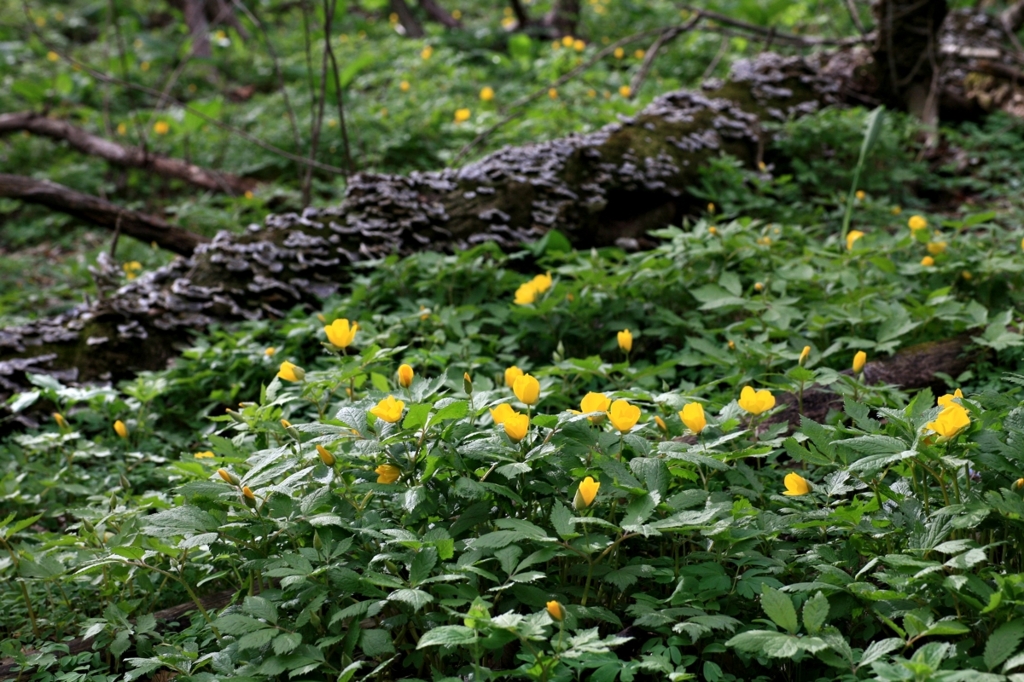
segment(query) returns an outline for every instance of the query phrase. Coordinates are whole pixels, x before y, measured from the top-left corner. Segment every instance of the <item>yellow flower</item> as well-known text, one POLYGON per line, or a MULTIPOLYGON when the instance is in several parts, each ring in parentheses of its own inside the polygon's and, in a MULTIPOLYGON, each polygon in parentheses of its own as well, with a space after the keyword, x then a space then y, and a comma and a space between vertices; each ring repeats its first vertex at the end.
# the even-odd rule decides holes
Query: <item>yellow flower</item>
POLYGON ((801 496, 811 492, 810 485, 807 480, 795 472, 790 472, 784 479, 784 483, 786 490, 783 494, 789 496, 801 496))
POLYGON ((639 419, 641 414, 640 408, 631 404, 625 400, 616 400, 611 405, 608 413, 610 421, 614 427, 623 433, 627 432, 635 426, 639 419))
POLYGON ((272 357, 276 352, 276 348, 272 347, 267 347, 264 352, 265 356, 270 357, 272 357))
POLYGON ((773 408, 776 402, 774 397, 768 389, 756 391, 750 386, 746 386, 742 389, 740 398, 738 402, 739 406, 747 412, 754 415, 758 415, 773 408))
POLYGON ((317 444, 316 449, 320 459, 325 466, 332 467, 335 463, 336 459, 331 452, 327 450, 324 446, 317 444))
POLYGON ((656 424, 660 430, 667 433, 668 429, 666 422, 659 416, 654 416, 654 420, 656 424))
POLYGON ((627 354, 631 351, 633 343, 633 337, 629 329, 625 329, 617 333, 617 340, 619 348, 627 354))
POLYGON ((352 323, 350 326, 349 320, 342 318, 335 320, 331 325, 323 327, 330 343, 339 348, 346 348, 353 343, 358 328, 358 323, 352 323))
POLYGON ((117 127, 117 133, 122 136, 127 134, 127 126, 124 122, 120 122, 117 127))
POLYGON ((523 374, 514 381, 513 388, 513 392, 520 401, 530 406, 534 405, 539 401, 540 393, 540 386, 538 380, 529 374, 523 374))
POLYGON ((158 135, 164 135, 168 133, 170 129, 169 124, 164 121, 157 121, 153 127, 154 132, 158 135))
POLYGON ((532 282, 526 282, 518 287, 515 293, 514 302, 519 305, 526 305, 534 303, 540 292, 538 292, 535 286, 532 282))
POLYGON ((908 227, 913 231, 915 231, 927 228, 928 224, 926 219, 919 215, 913 215, 908 221, 908 227))
POLYGON ((854 247, 854 243, 865 235, 865 233, 861 231, 857 230, 851 230, 847 235, 846 239, 846 243, 848 251, 852 251, 854 247))
POLYGON ((693 402, 686 404, 678 414, 684 425, 694 434, 698 434, 705 428, 707 424, 703 407, 700 403, 693 402))
POLYGON ((634 53, 634 57, 637 59, 643 59, 646 53, 645 50, 641 49, 637 49, 634 53))
POLYGON ((409 364, 401 364, 398 370, 398 377, 399 383, 402 387, 407 388, 411 386, 414 376, 414 370, 409 364))
POLYGON ((585 414, 598 412, 603 413, 608 411, 612 400, 602 393, 588 392, 581 401, 581 412, 585 414))
POLYGON ((529 416, 525 414, 514 411, 507 415, 502 423, 505 432, 512 441, 516 443, 520 442, 528 433, 530 423, 529 416))
POLYGON ((403 401, 396 399, 390 395, 385 399, 380 400, 369 412, 378 418, 389 423, 395 423, 401 418, 405 405, 403 401))
POLYGON ((293 382, 298 382, 304 379, 305 373, 302 368, 288 361, 285 361, 281 363, 277 377, 283 380, 293 382))
POLYGON ((557 99, 558 95, 557 89, 553 88, 548 89, 548 94, 549 98, 553 99, 557 99))
POLYGON ((125 424, 120 420, 115 420, 113 427, 118 436, 122 438, 127 439, 129 434, 128 430, 125 424))
POLYGON ((855 194, 857 200, 864 200, 866 195, 866 193, 862 190, 858 190, 855 194))
POLYGON ((960 388, 956 388, 953 394, 946 394, 937 398, 937 405, 944 408, 954 404, 954 399, 961 399, 964 397, 960 388))
POLYGON ((456 123, 462 123, 469 120, 471 116, 471 111, 467 108, 461 108, 455 111, 454 119, 456 123))
POLYGON ((401 470, 395 466, 387 464, 384 464, 377 467, 374 472, 378 475, 377 483, 386 484, 391 484, 398 480, 401 474, 401 470))
POLYGON ((288 428, 292 427, 292 424, 286 419, 281 419, 280 422, 282 427, 287 429, 288 428))
POLYGON ((942 253, 946 250, 947 246, 947 242, 943 241, 934 241, 936 242, 931 242, 926 246, 928 253, 934 256, 942 253))
POLYGON ((970 418, 965 408, 958 404, 950 402, 939 414, 935 420, 926 424, 925 427, 933 431, 943 439, 948 439, 953 437, 970 424, 970 418))
POLYGON ((933 257, 929 256, 924 256, 920 262, 920 265, 924 267, 929 267, 934 266, 935 261, 933 257))
POLYGON ((573 501, 573 505, 574 509, 578 510, 590 507, 596 497, 601 484, 597 482, 591 477, 587 476, 579 485, 573 501))
POLYGON ((576 39, 578 40, 573 41, 572 47, 578 52, 581 52, 585 50, 586 44, 583 40, 576 39))
POLYGON ((900 215, 902 211, 901 207, 897 205, 898 206, 893 206, 890 210, 891 214, 894 215, 900 215))
POLYGON ((864 367, 867 359, 866 353, 862 350, 856 353, 853 359, 852 366, 853 372, 856 374, 860 373, 864 367))
POLYGON ((517 412, 507 403, 503 403, 489 410, 489 411, 495 424, 502 424, 512 415, 517 412))
POLYGON ((432 46, 428 46, 424 47, 420 55, 423 60, 429 60, 432 55, 433 51, 432 46))
POLYGON ((194 454, 194 458, 199 459, 210 458, 214 458, 215 454, 211 451, 201 451, 203 452, 198 452, 194 454))
POLYGON ((452 18, 456 20, 460 20, 462 16, 462 12, 458 9, 454 9, 451 13, 452 18))
POLYGON ((613 55, 617 59, 621 59, 623 58, 625 53, 623 48, 621 47, 617 47, 614 51, 613 55))
POLYGON ((144 61, 140 63, 140 69, 144 72, 148 72, 148 69, 149 71, 151 65, 149 61, 144 61))
POLYGON ((759 292, 763 291, 765 285, 761 282, 755 282, 754 287, 755 290, 759 292))
POLYGON ((564 47, 572 47, 574 43, 574 39, 571 35, 567 35, 562 38, 561 42, 564 47))
POLYGON ((548 613, 552 619, 558 622, 564 621, 565 613, 564 607, 557 601, 547 601, 546 608, 548 613))
POLYGON ((479 96, 482 101, 488 102, 493 100, 495 93, 492 87, 486 86, 481 89, 479 96))
POLYGON ((1024 250, 1024 238, 1022 238, 1021 242, 1020 246, 1021 245, 1022 250, 1024 250))
POLYGON ((410 88, 410 85, 408 81, 404 80, 400 82, 399 87, 402 92, 408 92, 410 88))
POLYGON ((1014 482, 1013 487, 1017 489, 1024 487, 1024 478, 1019 478, 1014 482))
POLYGON ((802 350, 799 357, 798 362, 799 366, 803 366, 805 362, 811 351, 811 346, 805 346, 802 350))
POLYGON ((962 278, 965 280, 970 281, 973 277, 972 273, 968 270, 963 270, 961 273, 962 278))
POLYGON ((768 236, 762 236, 757 239, 757 244, 764 246, 770 246, 772 242, 771 238, 768 236))
POLYGON ((629 98, 632 93, 631 87, 628 85, 622 85, 619 89, 619 93, 621 97, 625 98, 629 98))
POLYGON ((47 54, 47 59, 52 62, 55 62, 59 60, 59 55, 55 52, 50 50, 47 54))
POLYGON ((56 423, 60 429, 64 429, 68 428, 68 423, 63 416, 59 413, 54 412, 52 415, 56 423))
POLYGON ((536 290, 539 295, 547 291, 552 286, 552 278, 550 273, 536 275, 530 283, 536 290))
POLYGON ((510 388, 513 387, 516 379, 524 375, 524 372, 519 368, 514 365, 505 369, 504 375, 505 385, 510 388))
POLYGON ((731 340, 729 340, 727 344, 728 349, 731 350, 735 350, 736 346, 735 341, 731 340))
POLYGON ((711 226, 707 229, 711 235, 717 235, 718 231, 716 226, 711 226))

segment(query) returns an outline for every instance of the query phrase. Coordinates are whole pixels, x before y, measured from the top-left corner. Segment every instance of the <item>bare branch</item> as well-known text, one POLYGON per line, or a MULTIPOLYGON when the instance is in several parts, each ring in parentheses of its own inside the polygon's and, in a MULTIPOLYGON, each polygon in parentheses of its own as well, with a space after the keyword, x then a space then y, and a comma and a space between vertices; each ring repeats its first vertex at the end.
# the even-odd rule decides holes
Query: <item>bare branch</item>
POLYGON ((461 22, 455 18, 434 0, 418 0, 419 6, 434 20, 449 28, 461 28, 461 22))
POLYGON ((190 255, 199 244, 208 242, 209 238, 172 225, 161 218, 122 207, 95 196, 82 193, 62 185, 46 180, 38 180, 20 175, 0 174, 0 197, 9 198, 40 205, 73 216, 89 223, 123 233, 146 243, 155 243, 160 247, 181 255, 190 255))
POLYGON ((66 142, 78 151, 102 158, 115 165, 147 170, 163 177, 178 179, 207 190, 232 194, 243 194, 256 186, 256 181, 229 174, 208 170, 182 160, 149 153, 143 148, 124 145, 92 134, 64 120, 52 119, 34 112, 0 113, 0 135, 21 131, 26 131, 66 142))
POLYGON ((404 0, 390 0, 391 9, 398 17, 400 23, 404 30, 407 37, 420 38, 425 36, 425 31, 413 14, 404 0))

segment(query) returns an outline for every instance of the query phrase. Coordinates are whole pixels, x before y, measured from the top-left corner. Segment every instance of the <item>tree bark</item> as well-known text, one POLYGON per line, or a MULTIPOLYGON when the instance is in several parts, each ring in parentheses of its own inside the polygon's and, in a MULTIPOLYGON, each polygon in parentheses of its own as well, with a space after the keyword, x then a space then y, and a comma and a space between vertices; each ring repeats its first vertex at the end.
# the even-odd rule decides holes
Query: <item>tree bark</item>
POLYGON ((209 37, 209 24, 205 12, 205 0, 184 0, 184 17, 189 30, 192 41, 192 57, 208 58, 212 55, 209 37))
POLYGON ((418 38, 425 36, 424 30, 404 0, 390 0, 392 10, 398 17, 400 23, 404 30, 407 37, 418 38))
POLYGON ((434 0, 419 0, 417 4, 426 12, 429 17, 448 28, 460 28, 462 24, 459 20, 455 19, 452 15, 434 0))
POLYGON ((34 112, 0 113, 0 135, 21 131, 26 131, 66 142, 73 148, 81 152, 99 157, 118 166, 143 169, 164 177, 181 180, 202 189, 238 195, 251 190, 257 185, 256 181, 229 174, 205 169, 181 160, 150 153, 138 147, 128 146, 94 135, 66 121, 52 118, 34 112))
POLYGON ((153 243, 180 255, 190 255, 198 245, 208 242, 208 238, 172 225, 161 218, 122 207, 94 196, 75 191, 65 186, 46 180, 37 180, 19 175, 0 174, 0 196, 40 205, 75 217, 95 225, 101 226, 135 238, 146 243, 153 243))

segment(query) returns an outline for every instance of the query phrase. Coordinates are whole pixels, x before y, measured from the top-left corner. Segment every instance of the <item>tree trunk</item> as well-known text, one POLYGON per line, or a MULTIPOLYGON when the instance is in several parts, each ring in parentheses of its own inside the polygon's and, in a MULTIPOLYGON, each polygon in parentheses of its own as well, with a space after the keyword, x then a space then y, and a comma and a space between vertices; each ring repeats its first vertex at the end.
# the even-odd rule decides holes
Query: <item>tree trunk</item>
POLYGON ((192 57, 208 58, 212 55, 209 37, 209 24, 206 16, 204 0, 184 0, 184 17, 189 30, 192 41, 192 57))

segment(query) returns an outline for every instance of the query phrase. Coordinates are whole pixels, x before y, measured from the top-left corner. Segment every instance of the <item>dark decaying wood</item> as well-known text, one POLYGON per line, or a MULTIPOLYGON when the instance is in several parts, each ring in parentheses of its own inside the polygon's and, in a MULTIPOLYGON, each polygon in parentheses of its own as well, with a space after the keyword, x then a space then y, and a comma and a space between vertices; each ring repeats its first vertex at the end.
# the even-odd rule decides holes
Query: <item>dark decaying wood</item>
POLYGON ((122 144, 93 134, 64 120, 48 117, 35 112, 0 113, 0 136, 23 131, 65 142, 78 151, 101 158, 117 166, 136 168, 151 172, 162 177, 181 180, 202 189, 239 195, 255 188, 258 182, 231 174, 208 170, 182 160, 171 158, 136 147, 122 144))
POLYGON ((60 184, 46 180, 38 180, 20 175, 0 174, 0 197, 15 199, 44 206, 53 210, 77 217, 88 223, 104 227, 135 238, 146 243, 155 243, 159 246, 181 255, 191 255, 200 244, 208 242, 208 238, 173 225, 158 217, 118 206, 101 198, 79 192, 60 184))

